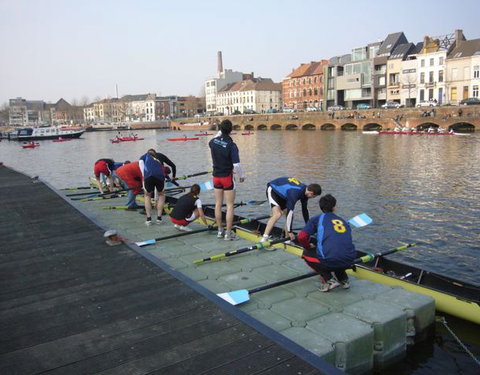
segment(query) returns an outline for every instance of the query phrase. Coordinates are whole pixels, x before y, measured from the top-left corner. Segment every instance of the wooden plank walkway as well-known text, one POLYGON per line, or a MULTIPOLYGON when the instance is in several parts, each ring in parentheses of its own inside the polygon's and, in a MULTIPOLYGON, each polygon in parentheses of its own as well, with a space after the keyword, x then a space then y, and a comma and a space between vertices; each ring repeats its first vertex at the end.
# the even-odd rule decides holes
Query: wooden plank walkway
POLYGON ((64 374, 311 374, 340 372, 319 358, 238 310, 223 303, 217 305, 213 294, 178 278, 174 271, 153 263, 125 245, 111 247, 105 244, 102 229, 75 209, 46 185, 0 165, 0 330, 0 374, 33 374, 46 372, 64 374))

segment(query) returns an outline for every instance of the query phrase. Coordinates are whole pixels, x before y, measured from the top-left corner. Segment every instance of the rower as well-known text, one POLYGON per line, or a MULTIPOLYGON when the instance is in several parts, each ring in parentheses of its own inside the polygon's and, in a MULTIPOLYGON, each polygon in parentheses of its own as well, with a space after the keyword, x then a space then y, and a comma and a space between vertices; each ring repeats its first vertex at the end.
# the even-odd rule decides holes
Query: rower
POLYGON ((177 230, 188 232, 192 230, 186 226, 198 218, 200 218, 205 225, 208 225, 202 206, 202 203, 199 197, 201 189, 197 183, 191 186, 190 192, 180 197, 176 203, 174 208, 170 214, 170 219, 177 230))

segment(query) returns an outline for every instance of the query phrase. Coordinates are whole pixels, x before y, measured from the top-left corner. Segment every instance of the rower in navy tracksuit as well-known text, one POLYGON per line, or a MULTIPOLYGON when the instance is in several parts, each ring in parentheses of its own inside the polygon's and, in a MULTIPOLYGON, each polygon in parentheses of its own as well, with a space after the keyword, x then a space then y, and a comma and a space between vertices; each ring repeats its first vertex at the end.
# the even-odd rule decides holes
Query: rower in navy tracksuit
POLYGON ((320 185, 316 184, 305 185, 296 178, 292 177, 280 177, 268 183, 266 193, 267 197, 272 209, 272 216, 268 222, 263 236, 261 241, 264 242, 268 240, 270 232, 275 224, 280 218, 285 211, 286 216, 286 221, 285 230, 292 240, 296 237, 292 232, 293 213, 296 203, 300 200, 302 207, 302 212, 305 223, 309 220, 309 214, 307 206, 308 199, 321 194, 321 189, 320 185))
POLYGON ((164 203, 165 203, 164 184, 165 178, 163 165, 157 157, 157 152, 153 149, 149 149, 147 153, 141 156, 139 161, 139 165, 143 178, 143 186, 145 193, 145 209, 147 217, 146 225, 152 225, 151 214, 152 207, 151 204, 151 200, 154 195, 156 189, 157 193, 157 202, 156 200, 157 218, 156 223, 160 224, 164 203))
POLYGON ((320 288, 323 293, 342 285, 345 290, 349 288, 348 276, 344 270, 350 267, 356 256, 356 252, 355 247, 352 241, 351 229, 347 221, 333 213, 336 205, 336 199, 330 195, 326 195, 320 199, 320 207, 323 213, 310 219, 306 225, 298 235, 298 240, 305 250, 304 251, 302 257, 310 267, 320 274, 324 282, 320 288), (316 245, 312 245, 310 242, 310 236, 316 236, 316 245))

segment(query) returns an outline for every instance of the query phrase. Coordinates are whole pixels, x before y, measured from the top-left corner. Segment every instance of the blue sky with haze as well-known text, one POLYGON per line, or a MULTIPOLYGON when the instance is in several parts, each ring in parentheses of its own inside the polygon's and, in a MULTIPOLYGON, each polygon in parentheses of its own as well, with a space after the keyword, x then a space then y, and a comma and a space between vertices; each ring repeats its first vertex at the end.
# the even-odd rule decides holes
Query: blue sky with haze
POLYGON ((95 98, 115 97, 115 83, 119 88, 119 95, 154 92, 158 95, 199 95, 205 79, 216 74, 216 52, 222 50, 224 68, 247 72, 254 72, 256 76, 269 77, 279 82, 299 64, 349 53, 353 48, 384 39, 388 33, 403 31, 410 42, 420 42, 424 35, 435 36, 453 33, 455 29, 462 29, 467 39, 480 38, 480 1, 461 0, 456 2, 430 1, 351 1, 291 0, 195 1, 51 0, 0 0, 0 43, 2 50, 0 62, 0 105, 15 97, 55 102, 61 97, 70 102, 87 98, 92 102, 95 98))

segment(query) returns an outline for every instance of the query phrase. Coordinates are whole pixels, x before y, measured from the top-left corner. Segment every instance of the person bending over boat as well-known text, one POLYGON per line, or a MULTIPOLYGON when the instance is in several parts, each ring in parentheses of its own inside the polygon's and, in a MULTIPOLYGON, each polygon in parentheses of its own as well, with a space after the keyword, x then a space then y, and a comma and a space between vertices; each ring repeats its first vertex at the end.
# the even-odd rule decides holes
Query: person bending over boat
POLYGON ((323 282, 319 289, 324 293, 341 285, 345 289, 350 288, 348 277, 345 270, 351 266, 356 254, 355 247, 352 240, 351 229, 347 221, 335 214, 336 200, 332 195, 328 194, 320 198, 319 205, 323 213, 310 219, 304 228, 298 233, 298 241, 304 248, 302 257, 309 266, 320 274, 323 282), (310 238, 315 235, 317 239, 316 245, 310 244, 310 238))
POLYGON ((97 184, 99 191, 103 194, 104 192, 103 188, 103 184, 106 184, 108 188, 110 192, 113 192, 114 183, 112 173, 116 169, 114 160, 110 159, 100 159, 95 162, 94 167, 94 172, 97 184), (109 182, 106 183, 105 179, 109 182))
POLYGON ((297 202, 301 202, 303 218, 306 224, 309 219, 309 214, 307 204, 309 199, 320 195, 322 191, 321 186, 315 183, 307 186, 294 177, 281 177, 267 183, 266 195, 271 207, 272 215, 268 221, 261 242, 268 241, 271 232, 275 224, 281 217, 284 212, 286 216, 285 232, 293 241, 296 237, 292 232, 292 228, 294 209, 297 202))
POLYGON ((145 193, 145 209, 147 218, 145 224, 150 226, 152 223, 151 215, 152 209, 151 200, 155 195, 155 191, 157 194, 156 204, 157 216, 156 223, 160 225, 162 218, 161 218, 165 201, 164 187, 165 181, 164 167, 163 167, 162 163, 157 156, 158 155, 154 149, 149 149, 146 154, 145 154, 140 157, 139 164, 142 175, 142 182, 145 193))
POLYGON ((219 134, 209 142, 213 164, 213 181, 215 197, 215 217, 218 230, 217 238, 223 238, 228 241, 238 239, 232 231, 234 212, 234 202, 236 193, 235 188, 236 187, 234 173, 239 176, 239 180, 242 184, 245 179, 240 163, 239 153, 238 148, 230 136, 233 127, 231 121, 227 119, 220 122, 220 130, 221 134, 219 134), (222 206, 225 199, 226 206, 226 232, 223 231, 222 220, 222 206))
POLYGON ((187 226, 192 222, 198 218, 200 218, 205 225, 208 225, 202 206, 202 203, 199 196, 201 190, 199 184, 195 184, 191 186, 190 192, 180 197, 176 203, 174 208, 170 214, 170 219, 176 229, 183 231, 192 231, 187 226))
POLYGON ((118 178, 122 188, 128 191, 127 204, 127 209, 131 210, 135 210, 143 207, 136 204, 136 195, 138 195, 142 189, 142 182, 143 178, 141 170, 140 171, 139 161, 134 161, 136 162, 126 163, 115 171, 115 174, 118 178))

